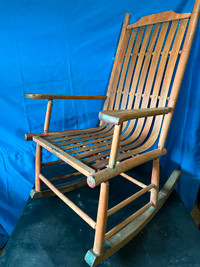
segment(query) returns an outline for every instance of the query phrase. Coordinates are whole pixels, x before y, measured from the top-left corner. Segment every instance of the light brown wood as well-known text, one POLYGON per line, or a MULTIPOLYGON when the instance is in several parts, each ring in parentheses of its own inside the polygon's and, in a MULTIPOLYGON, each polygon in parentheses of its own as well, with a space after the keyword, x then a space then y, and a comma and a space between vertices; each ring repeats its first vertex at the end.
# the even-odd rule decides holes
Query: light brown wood
POLYGON ((148 223, 157 213, 166 201, 170 195, 178 181, 181 175, 181 171, 175 170, 170 176, 165 184, 159 193, 158 201, 158 205, 155 209, 153 206, 149 208, 137 218, 131 222, 126 226, 120 230, 120 231, 113 235, 106 241, 108 245, 105 249, 103 253, 100 255, 95 255, 93 251, 91 250, 88 251, 85 257, 86 262, 91 266, 95 266, 112 255, 116 252, 123 247, 135 237, 148 223))
POLYGON ((97 217, 96 233, 95 234, 94 245, 93 250, 97 255, 102 253, 105 239, 106 226, 107 220, 108 201, 109 189, 109 183, 107 182, 101 184, 101 187, 99 201, 97 217))
MULTIPOLYGON (((157 51, 158 52, 154 54, 149 73, 146 85, 145 93, 145 97, 143 101, 141 106, 142 108, 147 107, 148 103, 148 96, 150 91, 152 87, 152 83, 154 78, 155 72, 157 65, 159 57, 158 56, 160 53, 168 26, 169 22, 163 24, 160 33, 157 44, 156 45, 155 51, 157 51)), ((163 74, 162 69, 164 72, 165 63, 169 49, 169 45, 175 32, 178 22, 173 22, 170 29, 168 37, 170 36, 171 37, 167 39, 162 55, 155 84, 153 91, 151 103, 150 107, 153 108, 156 106, 159 87, 160 82, 162 82, 158 79, 161 78, 163 74)), ((143 132, 146 134, 142 134, 135 144, 134 146, 139 145, 145 138, 149 131, 151 125, 152 119, 148 118, 145 126, 143 130, 143 132)), ((143 118, 142 120, 140 119, 134 132, 132 135, 134 137, 128 142, 132 141, 138 137, 140 133, 140 129, 142 129, 144 122, 143 118)), ((131 125, 133 127, 135 120, 132 124, 128 125, 131 132, 131 128, 130 125, 131 125)))
POLYGON ((47 99, 51 100, 56 99, 79 99, 96 100, 103 100, 107 99, 107 96, 90 95, 66 95, 50 94, 25 94, 26 99, 27 98, 36 99, 47 99))
POLYGON ((85 221, 94 229, 96 228, 96 222, 91 218, 83 211, 68 198, 62 193, 50 182, 41 174, 39 174, 39 179, 41 179, 56 195, 72 209, 76 213, 85 221))
POLYGON ((130 96, 127 104, 126 109, 132 109, 133 101, 134 101, 134 97, 133 97, 137 89, 138 82, 140 79, 140 73, 143 72, 143 65, 144 57, 147 47, 152 31, 153 27, 153 25, 149 25, 151 26, 148 26, 145 33, 144 32, 144 36, 143 40, 141 40, 142 42, 140 50, 140 55, 138 56, 137 63, 135 67, 134 73, 132 81, 131 88, 130 89, 132 94, 130 96))
POLYGON ((52 109, 53 101, 51 98, 48 102, 47 107, 45 120, 44 129, 44 133, 47 133, 49 131, 49 127, 51 115, 52 109))
MULTIPOLYGON (((156 120, 157 124, 154 124, 158 126, 154 128, 153 127, 153 131, 152 134, 154 135, 151 135, 147 143, 143 146, 145 150, 146 149, 147 149, 152 146, 152 144, 156 141, 159 131, 160 130, 158 130, 160 126, 162 121, 162 116, 160 120, 160 117, 159 120, 156 120), (155 130, 158 133, 156 134, 155 135, 155 130)), ((134 147, 136 143, 137 146, 138 145, 141 143, 137 142, 141 139, 142 142, 142 140, 145 136, 146 135, 149 133, 147 132, 144 136, 140 136, 143 138, 140 138, 135 142, 134 146, 128 146, 126 147, 129 148, 134 147)), ((176 26, 177 26, 177 22, 175 23, 174 21, 173 25, 176 26)), ((102 167, 103 166, 103 162, 101 162, 102 167)), ((163 64, 163 68, 164 70, 164 66, 163 64)), ((145 126, 144 130, 146 128, 145 126)), ((176 30, 175 27, 174 29, 176 30)), ((171 28, 170 31, 171 33, 171 28)), ((133 136, 134 138, 134 133, 133 136)), ((180 39, 179 37, 178 39, 180 39)), ((97 163, 96 165, 98 165, 97 163)), ((173 27, 172 28, 173 30, 173 27)), ((149 126, 148 127, 149 129, 149 126)), ((141 148, 142 150, 142 147, 141 148)))
POLYGON ((42 146, 60 158, 64 161, 69 164, 83 174, 87 176, 88 175, 95 172, 94 170, 81 162, 77 160, 73 157, 72 157, 66 153, 65 153, 60 149, 56 147, 51 144, 50 144, 45 140, 39 137, 34 137, 33 140, 38 144, 41 146, 42 146))
MULTIPOLYGON (((167 60, 168 54, 170 47, 172 41, 178 24, 178 21, 174 21, 171 26, 163 51, 163 52, 158 70, 154 87, 153 92, 153 98, 152 98, 150 107, 155 107, 157 102, 157 98, 162 78, 164 73, 165 65, 167 60)), ((156 120, 154 124, 156 127, 154 127, 152 133, 144 146, 146 149, 150 148, 157 138, 158 130, 163 119, 159 117, 159 119, 156 118, 156 120)), ((141 135, 140 136, 137 140, 132 146, 132 148, 133 148, 141 144, 149 133, 150 128, 152 124, 152 118, 148 118, 146 122, 146 124, 141 135)), ((138 134, 136 134, 138 128, 138 126, 132 135, 134 137, 129 142, 134 140, 134 139, 138 137, 138 134)), ((151 88, 151 84, 148 83, 148 84, 147 88, 151 88)), ((160 33, 162 33, 161 37, 165 36, 163 32, 160 33)), ((140 118, 139 123, 142 122, 140 118)), ((152 59, 152 63, 154 62, 152 59)), ((166 23, 164 26, 167 25, 166 23)))
POLYGON ((152 202, 149 202, 137 211, 122 222, 118 225, 113 228, 107 233, 106 232, 105 239, 105 240, 109 239, 112 236, 118 232, 128 224, 135 219, 140 215, 146 211, 147 209, 153 205, 152 202))
POLYGON ((41 191, 42 187, 42 186, 41 182, 39 178, 39 174, 43 173, 42 172, 42 145, 41 147, 38 143, 36 147, 36 152, 35 167, 35 187, 36 191, 41 191))
POLYGON ((144 188, 148 185, 144 185, 146 184, 140 182, 140 181, 137 180, 132 177, 131 177, 128 175, 124 173, 120 173, 120 177, 121 176, 125 178, 135 184, 139 186, 140 187, 144 188))
POLYGON ((163 150, 157 149, 158 150, 151 151, 134 157, 122 162, 118 163, 114 169, 109 168, 105 169, 102 170, 89 176, 88 175, 87 181, 88 185, 92 188, 96 187, 97 186, 103 182, 107 181, 112 178, 137 166, 151 160, 167 153, 167 152, 164 148, 163 150))
POLYGON ((54 161, 42 163, 42 166, 45 166, 43 167, 48 166, 60 164, 65 162, 62 160, 56 160, 58 161, 54 161))
MULTIPOLYGON (((121 139, 123 140, 124 137, 125 139, 128 135, 132 130, 132 129, 130 126, 127 131, 123 134, 121 139)), ((131 142, 132 142, 133 139, 131 141, 130 138, 128 139, 124 142, 123 141, 124 145, 126 143, 127 145, 128 141, 131 142)), ((98 157, 102 157, 100 156, 93 156, 95 157, 91 157, 90 159, 95 158, 97 159, 98 157)), ((160 36, 164 36, 163 32, 162 31, 161 29, 161 33, 162 35, 160 36)), ((98 165, 97 167, 98 169, 99 165, 98 162, 96 165, 98 165)), ((103 162, 101 162, 102 167, 103 166, 103 162)), ((105 166, 107 163, 108 162, 105 162, 105 166)), ((139 38, 140 31, 138 35, 139 38)), ((133 136, 134 138, 135 134, 133 134, 133 136)), ((136 44, 138 40, 138 39, 137 37, 137 39, 136 44)), ((141 137, 144 138, 144 137, 145 136, 141 137)), ((107 142, 108 144, 110 143, 108 142, 107 142)), ((98 152, 100 152, 99 149, 98 152)), ((85 153, 84 156, 86 156, 85 153)), ((129 69, 130 71, 130 66, 129 69)), ((122 103, 123 105, 123 100, 122 103)), ((88 160, 87 162, 89 162, 88 160)), ((141 36, 142 38, 142 35, 141 36)), ((137 138, 137 135, 136 136, 137 138)))
POLYGON ((126 14, 124 20, 122 27, 121 32, 117 49, 113 66, 112 70, 108 87, 107 94, 107 101, 105 101, 104 108, 104 110, 107 110, 110 104, 110 100, 112 97, 114 93, 113 92, 113 85, 114 81, 118 75, 119 69, 119 63, 121 59, 120 59, 122 51, 122 47, 126 34, 126 27, 129 23, 131 15, 130 14, 126 14))
MULTIPOLYGON (((134 105, 134 109, 138 109, 140 105, 141 99, 141 95, 142 95, 145 82, 148 72, 149 66, 156 40, 157 40, 159 30, 161 26, 160 24, 156 24, 153 30, 152 27, 153 26, 148 26, 147 30, 148 29, 151 29, 152 34, 151 37, 149 37, 148 42, 150 40, 146 53, 143 64, 142 63, 142 68, 141 72, 140 77, 138 80, 139 82, 137 87, 138 87, 134 105)), ((132 103, 129 99, 129 101, 127 109, 131 108, 132 107, 132 103)), ((147 94, 146 96, 143 100, 143 102, 147 102, 144 100, 149 98, 148 97, 147 94)), ((135 86, 136 88, 136 83, 135 86)), ((146 108, 146 105, 145 106, 146 108)))
MULTIPOLYGON (((174 109, 176 104, 183 77, 187 63, 192 44, 199 17, 200 11, 200 2, 199 0, 195 0, 195 1, 190 21, 185 39, 183 46, 179 64, 177 68, 176 74, 172 88, 171 94, 169 99, 170 99, 168 106, 173 108, 174 109)), ((159 141, 159 146, 162 147, 164 146, 172 119, 173 113, 172 113, 165 117, 162 128, 159 141)))
POLYGON ((116 205, 110 209, 108 211, 108 216, 107 214, 108 218, 110 216, 119 210, 135 200, 139 197, 146 193, 147 192, 155 187, 154 183, 149 185, 145 187, 147 188, 144 188, 133 195, 129 197, 123 201, 116 205))
MULTIPOLYGON (((147 76, 146 83, 145 87, 143 91, 141 90, 144 86, 144 82, 140 82, 140 91, 135 94, 135 97, 137 97, 137 104, 135 100, 135 102, 134 109, 138 108, 140 104, 142 101, 140 109, 141 108, 147 108, 151 97, 151 106, 148 108, 155 108, 155 105, 152 105, 156 98, 161 98, 156 94, 154 89, 152 94, 151 96, 151 92, 155 75, 159 59, 162 54, 161 50, 164 42, 167 31, 169 27, 169 23, 167 22, 166 22, 162 24, 163 25, 157 24, 161 27, 156 45, 151 62, 150 64, 149 59, 146 66, 150 68, 149 69, 147 76), (143 99, 140 98, 142 97, 143 99)), ((133 134, 134 140, 138 138, 141 133, 142 129, 145 130, 146 128, 147 127, 143 128, 145 120, 146 119, 139 119, 133 134)), ((129 126, 130 131, 132 126, 136 123, 135 119, 131 124, 133 125, 129 126)), ((148 53, 150 54, 152 50, 151 46, 150 52, 148 48, 148 53)), ((151 120, 152 122, 152 118, 148 118, 147 121, 151 120)), ((144 139, 144 135, 142 135, 143 137, 144 139)))
MULTIPOLYGON (((144 27, 140 27, 139 30, 137 38, 134 46, 128 71, 124 87, 123 98, 122 97, 121 109, 126 109, 128 96, 129 95, 129 91, 131 84, 131 82, 133 71, 135 67, 138 55, 138 51, 139 51, 142 39, 144 32, 144 27)), ((140 56, 142 56, 142 50, 140 53, 140 56)), ((135 92, 131 92, 132 96, 134 93, 135 92)))
POLYGON ((100 119, 112 124, 119 125, 126 121, 138 118, 153 116, 161 115, 169 113, 171 111, 169 107, 164 107, 162 108, 150 108, 142 109, 126 110, 108 111, 101 111, 99 117, 100 119))
POLYGON ((199 15, 200 0, 196 0, 192 13, 177 14, 172 11, 146 16, 129 26, 130 14, 126 14, 122 28, 106 96, 96 96, 37 94, 27 94, 26 97, 36 99, 49 99, 44 129, 45 133, 27 134, 26 140, 33 140, 37 143, 36 160, 36 183, 35 188, 32 192, 33 197, 57 195, 96 230, 93 250, 86 255, 86 260, 92 266, 96 265, 123 246, 144 227, 164 202, 180 176, 180 172, 173 173, 163 190, 159 194, 159 157, 166 154, 165 143, 181 84, 199 15), (99 114, 100 120, 100 126, 95 128, 79 130, 48 133, 53 99, 101 99, 105 100, 103 111, 99 114), (101 185, 97 217, 97 224, 86 214, 66 197, 62 194, 85 185, 85 180, 78 179, 63 185, 54 186, 51 182, 68 178, 81 174, 86 175, 88 184, 91 188, 101 185), (140 191, 108 210, 108 181, 117 176, 118 174, 142 188, 140 191), (147 204, 113 228, 106 234, 107 217, 113 214, 133 201, 138 197, 150 191, 150 198, 147 204), (129 170, 150 160, 153 161, 151 184, 146 185, 124 173, 129 170), (48 180, 41 174, 43 166, 67 163, 79 172, 52 178, 48 180), (42 164, 41 157, 42 147, 59 157, 57 161, 42 164), (53 191, 41 189, 41 180, 53 191), (158 149, 151 148, 159 138, 159 145, 158 149))
MULTIPOLYGON (((64 183, 61 184, 56 186, 57 189, 64 194, 80 188, 86 185, 87 185, 87 183, 85 177, 83 178, 77 179, 70 182, 64 183)), ((33 188, 30 194, 31 198, 35 198, 48 197, 55 196, 55 194, 52 190, 48 189, 44 189, 40 191, 37 191, 34 189, 33 188)))
POLYGON ((132 24, 127 26, 128 29, 138 27, 149 25, 153 24, 166 22, 171 21, 178 20, 186 18, 190 18, 191 14, 192 13, 178 14, 172 11, 168 11, 166 12, 160 13, 147 16, 142 17, 142 18, 135 23, 132 24))
POLYGON ((152 175, 151 179, 151 183, 155 185, 155 187, 151 189, 151 193, 150 200, 153 204, 155 208, 156 207, 158 200, 159 184, 159 158, 155 158, 157 159, 153 159, 152 175))
MULTIPOLYGON (((158 53, 159 52, 156 52, 156 55, 157 53, 159 57, 160 56, 164 53, 162 52, 161 51, 159 55, 158 53)), ((180 56, 182 52, 182 51, 181 49, 179 52, 180 56)), ((154 53, 153 51, 151 55, 153 55, 151 56, 155 55, 155 51, 154 53)), ((149 53, 145 52, 144 56, 145 56, 149 53)), ((164 22, 163 25, 164 25, 169 22, 164 22)), ((171 51, 169 51, 168 53, 170 56, 171 52, 171 51)), ((130 56, 134 55, 132 53, 131 52, 130 56)), ((140 54, 141 53, 138 53, 138 57, 140 54)), ((154 50, 156 51, 156 49, 154 50)), ((125 56, 127 56, 126 54, 125 56)), ((160 25, 160 24, 159 23, 159 25, 160 25)), ((161 34, 160 33, 160 35, 161 35, 161 34)))
POLYGON ((119 147, 120 139, 121 137, 122 125, 115 125, 113 137, 111 149, 110 153, 109 166, 110 168, 114 168, 116 164, 117 159, 117 155, 119 147))
POLYGON ((132 33, 128 46, 127 51, 125 55, 124 63, 122 69, 120 80, 118 87, 117 93, 116 94, 115 109, 118 109, 121 101, 121 96, 123 88, 123 87, 125 80, 126 73, 128 66, 128 65, 130 58, 133 45, 136 37, 137 31, 137 29, 135 29, 132 33))
POLYGON ((83 129, 75 130, 59 131, 55 132, 41 133, 35 133, 25 134, 25 140, 28 141, 32 141, 34 136, 47 137, 54 138, 52 137, 58 136, 62 136, 66 134, 70 134, 70 133, 74 135, 74 133, 84 132, 88 132, 95 131, 95 132, 99 130, 104 129, 104 127, 99 127, 97 128, 83 129))
POLYGON ((48 181, 52 181, 50 182, 55 181, 56 181, 65 179, 77 176, 81 175, 81 173, 80 172, 76 172, 74 173, 68 174, 56 177, 48 179, 50 180, 48 181))

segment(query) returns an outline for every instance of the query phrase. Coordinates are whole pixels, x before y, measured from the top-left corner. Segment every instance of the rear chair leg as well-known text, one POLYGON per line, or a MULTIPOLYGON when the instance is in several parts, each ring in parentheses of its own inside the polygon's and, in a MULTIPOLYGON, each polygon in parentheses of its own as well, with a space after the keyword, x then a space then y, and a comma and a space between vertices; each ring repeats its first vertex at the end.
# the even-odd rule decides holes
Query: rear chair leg
POLYGON ((97 223, 95 237, 93 249, 93 252, 96 254, 102 254, 104 245, 106 228, 107 220, 108 203, 109 187, 109 182, 102 182, 101 185, 99 201, 97 217, 97 223))
POLYGON ((38 143, 36 149, 36 154, 35 169, 35 190, 37 191, 41 191, 42 187, 42 184, 40 178, 39 180, 39 176, 40 172, 42 175, 42 148, 38 143))
POLYGON ((154 207, 156 207, 158 200, 159 184, 159 158, 157 158, 153 160, 152 175, 151 179, 151 183, 155 185, 155 186, 156 187, 151 189, 150 201, 152 201, 154 207))

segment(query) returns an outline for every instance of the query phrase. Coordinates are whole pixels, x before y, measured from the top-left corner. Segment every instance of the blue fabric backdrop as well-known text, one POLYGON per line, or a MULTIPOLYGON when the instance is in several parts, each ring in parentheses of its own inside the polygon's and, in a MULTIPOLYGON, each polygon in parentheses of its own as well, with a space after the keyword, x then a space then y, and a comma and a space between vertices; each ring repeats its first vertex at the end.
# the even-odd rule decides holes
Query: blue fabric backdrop
MULTIPOLYGON (((10 235, 34 184, 34 163, 35 145, 31 142, 24 142, 24 133, 41 132, 43 128, 43 121, 47 104, 45 100, 33 100, 24 98, 24 93, 90 94, 105 95, 119 36, 122 21, 125 13, 132 13, 131 22, 137 21, 141 16, 169 10, 173 10, 178 13, 191 11, 193 6, 193 0, 157 0, 151 1, 143 0, 139 1, 131 0, 103 0, 99 1, 85 0, 70 1, 66 0, 17 0, 13 1, 4 0, 0 2, 0 92, 0 137, 0 223, 9 235, 10 235)), ((187 208, 191 210, 195 199, 200 181, 200 126, 199 122, 200 114, 200 64, 199 39, 200 31, 198 26, 185 75, 173 122, 167 142, 168 156, 163 157, 162 162, 165 169, 169 174, 175 168, 181 168, 184 172, 178 190, 187 208)), ((74 129, 88 127, 98 126, 98 112, 102 109, 103 101, 74 100, 56 100, 54 104, 50 130, 74 129)), ((45 160, 50 156, 45 154, 45 160)))

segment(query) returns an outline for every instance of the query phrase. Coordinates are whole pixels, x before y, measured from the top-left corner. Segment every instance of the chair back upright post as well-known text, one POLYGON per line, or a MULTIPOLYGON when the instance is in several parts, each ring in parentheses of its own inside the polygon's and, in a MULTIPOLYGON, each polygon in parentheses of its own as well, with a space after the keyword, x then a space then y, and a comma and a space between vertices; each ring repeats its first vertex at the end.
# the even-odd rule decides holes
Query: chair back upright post
POLYGON ((174 81, 169 99, 168 107, 170 107, 172 111, 168 114, 165 116, 160 136, 159 143, 159 147, 164 147, 167 136, 171 122, 173 115, 173 111, 174 111, 177 100, 184 74, 188 59, 192 44, 199 17, 200 13, 200 0, 195 0, 195 1, 188 28, 181 54, 174 81))
POLYGON ((121 68, 119 68, 120 61, 122 61, 122 55, 121 57, 122 51, 122 49, 123 45, 127 30, 126 28, 130 21, 131 15, 127 13, 126 15, 125 13, 124 21, 122 27, 117 49, 113 66, 109 82, 107 93, 107 98, 105 101, 103 110, 108 110, 110 105, 110 101, 113 96, 113 85, 116 81, 118 75, 119 77, 119 75, 121 68))

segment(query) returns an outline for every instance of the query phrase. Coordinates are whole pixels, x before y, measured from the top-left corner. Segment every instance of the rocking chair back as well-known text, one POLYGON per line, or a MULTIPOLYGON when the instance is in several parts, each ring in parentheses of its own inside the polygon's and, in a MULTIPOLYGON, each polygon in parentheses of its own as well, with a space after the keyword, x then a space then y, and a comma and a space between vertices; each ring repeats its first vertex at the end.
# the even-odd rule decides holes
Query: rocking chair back
MULTIPOLYGON (((199 15, 196 13, 177 14, 172 11, 162 13, 143 17, 134 24, 129 25, 130 15, 126 14, 117 51, 107 94, 107 100, 105 101, 104 110, 115 110, 136 109, 165 107, 167 106, 171 108, 171 114, 165 115, 165 126, 162 130, 159 144, 160 148, 164 146, 172 115, 175 107, 185 68, 195 30, 194 23, 197 23, 196 17, 199 15)), ((148 140, 145 144, 146 150, 153 145, 157 139, 161 128, 164 116, 161 115, 156 117, 141 118, 124 123, 123 129, 126 129, 121 138, 121 141, 126 139, 125 144, 134 142, 131 148, 134 148, 141 144, 148 136, 148 140)))

